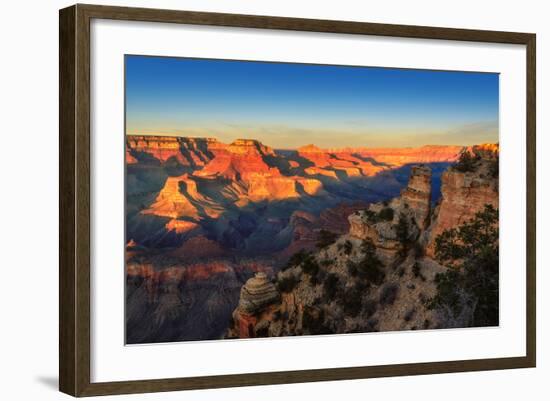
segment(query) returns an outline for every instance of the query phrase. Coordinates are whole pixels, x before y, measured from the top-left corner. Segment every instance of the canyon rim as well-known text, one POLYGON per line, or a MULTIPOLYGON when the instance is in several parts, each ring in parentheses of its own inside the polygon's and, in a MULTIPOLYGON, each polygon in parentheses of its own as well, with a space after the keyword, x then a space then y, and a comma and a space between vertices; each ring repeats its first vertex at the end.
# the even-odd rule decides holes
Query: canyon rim
POLYGON ((125 148, 126 176, 125 304, 126 344, 379 332, 383 331, 498 326, 498 208, 499 204, 498 75, 494 74, 136 56, 126 56, 126 125, 125 148))

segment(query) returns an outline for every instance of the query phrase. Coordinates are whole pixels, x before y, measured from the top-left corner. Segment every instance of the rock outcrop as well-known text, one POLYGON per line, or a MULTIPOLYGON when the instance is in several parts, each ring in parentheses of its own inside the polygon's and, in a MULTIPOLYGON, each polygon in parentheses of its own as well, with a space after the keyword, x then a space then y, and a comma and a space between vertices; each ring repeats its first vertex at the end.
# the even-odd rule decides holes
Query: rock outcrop
POLYGON ((435 243, 438 236, 444 231, 457 226, 473 218, 477 212, 482 211, 486 205, 490 205, 498 209, 499 200, 498 187, 498 145, 492 144, 487 144, 473 147, 469 150, 475 159, 472 171, 462 171, 455 166, 442 174, 441 199, 435 211, 433 220, 425 236, 427 243, 426 254, 431 257, 435 257, 435 243))
POLYGON ((364 158, 371 158, 378 163, 382 163, 393 166, 401 166, 407 164, 420 163, 449 162, 454 162, 458 159, 460 152, 465 148, 461 146, 451 146, 428 145, 416 148, 365 148, 355 149, 354 153, 359 155, 364 158))
POLYGON ((181 184, 186 182, 187 176, 186 174, 178 177, 168 177, 163 188, 160 192, 155 201, 149 208, 142 211, 141 214, 153 214, 158 216, 169 217, 174 219, 183 216, 194 219, 198 219, 198 209, 192 203, 189 198, 184 195, 181 190, 181 184))
POLYGON ((233 324, 228 333, 228 337, 250 338, 262 336, 262 330, 267 327, 265 322, 269 321, 269 317, 274 311, 273 306, 277 304, 280 299, 280 295, 273 283, 269 281, 264 272, 258 272, 255 276, 249 279, 241 289, 239 303, 233 314, 233 324))
POLYGON ((279 295, 273 283, 268 280, 267 275, 263 272, 257 272, 254 277, 250 278, 242 288, 241 290, 240 299, 238 307, 239 311, 246 314, 257 314, 262 311, 265 307, 270 305, 279 299, 279 295))
POLYGON ((401 202, 409 208, 410 208, 417 225, 421 230, 425 229, 429 223, 430 207, 431 197, 432 193, 431 184, 432 173, 430 168, 421 164, 420 166, 413 166, 407 187, 401 192, 401 202))
POLYGON ((350 227, 349 236, 363 240, 371 240, 377 248, 380 257, 388 263, 393 262, 404 247, 404 242, 416 241, 422 229, 426 228, 429 220, 431 196, 431 169, 423 165, 412 167, 408 184, 402 191, 400 196, 386 203, 371 204, 368 209, 356 212, 348 217, 350 227), (399 233, 401 223, 401 230, 406 230, 406 233, 399 233), (401 238, 404 234, 408 238, 401 238))
POLYGON ((146 164, 150 158, 162 162, 166 162, 172 159, 177 160, 181 165, 188 166, 203 166, 215 156, 215 152, 227 147, 214 138, 197 138, 166 136, 140 135, 126 135, 126 145, 127 153, 134 158, 140 159, 140 155, 146 156, 142 158, 146 164))

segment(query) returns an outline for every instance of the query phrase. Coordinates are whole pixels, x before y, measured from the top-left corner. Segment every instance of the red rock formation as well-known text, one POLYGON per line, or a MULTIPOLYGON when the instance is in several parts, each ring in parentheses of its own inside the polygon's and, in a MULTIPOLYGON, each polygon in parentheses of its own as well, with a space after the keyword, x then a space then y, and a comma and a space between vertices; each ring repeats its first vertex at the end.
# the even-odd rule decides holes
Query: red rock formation
POLYGON ((309 175, 320 175, 335 179, 338 179, 336 172, 333 170, 329 170, 317 167, 309 167, 305 169, 305 173, 309 175))
POLYGON ((199 225, 195 223, 188 221, 173 219, 166 223, 165 228, 169 231, 173 231, 178 234, 182 234, 187 233, 199 227, 199 225))
POLYGON ((435 257, 435 240, 444 231, 458 226, 474 217, 477 212, 482 211, 487 204, 498 209, 499 200, 498 187, 498 177, 492 177, 490 169, 492 164, 498 155, 498 145, 483 145, 478 147, 473 147, 472 152, 481 157, 474 172, 462 172, 452 168, 442 174, 441 201, 435 212, 435 216, 429 230, 429 239, 426 251, 428 256, 435 257))
POLYGON ((181 161, 183 159, 181 154, 179 141, 177 137, 161 136, 132 136, 128 135, 126 138, 127 145, 127 149, 130 149, 135 152, 142 152, 150 155, 163 162, 168 160, 169 158, 174 157, 181 161))
POLYGON ((200 258, 214 258, 227 255, 227 251, 216 241, 210 240, 203 236, 199 235, 191 238, 186 241, 179 247, 170 253, 171 256, 185 258, 186 260, 200 258))
POLYGON ((265 317, 273 312, 273 306, 279 301, 280 296, 274 284, 269 281, 265 273, 259 272, 253 277, 249 279, 241 289, 239 304, 233 315, 233 327, 230 331, 230 336, 241 338, 252 338, 257 336, 262 327, 258 327, 257 323, 260 321, 269 321, 265 317))
MULTIPOLYGON (((237 205, 244 206, 250 201, 279 200, 309 196, 321 196, 325 194, 322 181, 329 179, 337 181, 372 176, 388 168, 379 162, 388 163, 395 167, 405 163, 455 160, 460 147, 426 146, 421 148, 391 149, 322 149, 312 145, 302 147, 297 150, 298 155, 313 165, 304 165, 306 176, 294 175, 290 176, 284 168, 283 156, 279 155, 272 149, 256 140, 246 139, 239 139, 228 145, 222 143, 212 138, 196 138, 157 136, 129 136, 127 138, 127 149, 126 158, 128 163, 138 163, 136 156, 141 152, 153 157, 163 163, 173 158, 183 165, 192 167, 193 171, 187 178, 179 177, 170 177, 155 203, 144 213, 175 218, 181 216, 197 218, 198 212, 193 204, 206 204, 204 213, 213 218, 220 215, 220 209, 213 200, 204 198, 197 189, 196 181, 192 177, 212 180, 223 179, 232 187, 224 196, 230 193, 237 205), (183 194, 177 187, 183 184, 187 187, 183 194)), ((299 162, 287 159, 286 168, 298 174, 299 162)))
POLYGON ((499 144, 486 143, 485 144, 476 145, 471 148, 472 153, 482 158, 482 159, 491 160, 498 158, 499 152, 499 144))
POLYGON ((272 176, 276 177, 281 175, 278 169, 270 167, 264 160, 265 155, 266 156, 275 154, 272 149, 261 144, 260 142, 252 140, 236 140, 225 148, 217 150, 213 159, 203 168, 194 174, 198 176, 209 177, 222 177, 231 180, 247 180, 254 177, 261 176, 272 176))
POLYGON ((299 156, 311 162, 315 165, 307 167, 305 171, 307 175, 314 175, 318 174, 330 177, 338 178, 337 172, 340 172, 349 177, 372 176, 385 168, 379 166, 370 161, 354 156, 354 149, 344 150, 337 149, 331 150, 322 149, 314 145, 308 145, 297 149, 299 156))
POLYGON ((430 208, 431 200, 431 169, 422 165, 420 166, 413 166, 407 187, 401 192, 401 199, 412 211, 418 227, 423 231, 429 223, 430 208))
POLYGON ((370 239, 377 248, 378 256, 387 263, 392 263, 404 248, 402 241, 398 234, 398 226, 403 217, 407 225, 408 237, 409 241, 417 239, 421 232, 428 225, 431 197, 431 171, 429 167, 420 165, 412 167, 407 187, 402 190, 400 197, 392 199, 389 203, 371 204, 367 210, 361 210, 348 216, 350 227, 349 236, 363 240, 370 239), (385 208, 391 208, 393 217, 382 219, 376 216, 385 208))
POLYGON ((197 208, 193 205, 187 197, 183 195, 180 189, 180 184, 187 179, 187 175, 185 174, 178 177, 168 177, 163 188, 160 192, 155 201, 149 208, 142 211, 141 214, 151 214, 166 217, 170 217, 174 219, 183 216, 196 219, 199 217, 197 208))
POLYGON ((139 161, 130 153, 130 151, 128 147, 126 150, 125 161, 126 159, 126 164, 135 164, 139 161))
POLYGON ((190 166, 203 166, 214 156, 216 151, 220 149, 224 149, 227 146, 219 142, 214 138, 198 138, 184 137, 164 136, 142 135, 126 135, 126 142, 127 156, 129 151, 148 154, 161 162, 165 162, 171 158, 174 158, 183 165, 190 166))
POLYGON ((388 164, 394 166, 401 166, 406 164, 417 163, 452 162, 457 160, 460 153, 465 147, 459 146, 449 146, 427 145, 417 148, 366 148, 349 150, 365 158, 374 158, 376 162, 388 164))
POLYGON ((248 177, 247 183, 248 185, 248 196, 251 201, 272 200, 277 200, 291 198, 296 198, 300 196, 298 192, 297 193, 296 182, 292 178, 280 176, 257 176, 253 177, 248 177))
MULTIPOLYGON (((494 176, 494 165, 498 159, 498 145, 486 144, 463 150, 473 153, 477 158, 475 162, 474 171, 463 172, 453 166, 443 173, 442 178, 441 192, 442 196, 439 204, 434 212, 434 216, 430 222, 431 172, 428 167, 418 166, 412 168, 409 182, 406 188, 402 190, 400 197, 392 200, 388 206, 394 210, 394 217, 392 221, 373 221, 367 212, 359 212, 349 216, 350 230, 350 236, 361 239, 371 239, 378 248, 386 251, 390 250, 397 251, 401 246, 396 236, 395 227, 399 215, 403 214, 415 222, 422 239, 422 244, 426 246, 426 256, 435 257, 435 240, 443 231, 454 228, 471 219, 488 204, 498 209, 498 177, 494 176)), ((376 213, 386 206, 379 204, 373 204, 369 208, 371 214, 376 213)), ((409 230, 415 226, 409 223, 409 230)))

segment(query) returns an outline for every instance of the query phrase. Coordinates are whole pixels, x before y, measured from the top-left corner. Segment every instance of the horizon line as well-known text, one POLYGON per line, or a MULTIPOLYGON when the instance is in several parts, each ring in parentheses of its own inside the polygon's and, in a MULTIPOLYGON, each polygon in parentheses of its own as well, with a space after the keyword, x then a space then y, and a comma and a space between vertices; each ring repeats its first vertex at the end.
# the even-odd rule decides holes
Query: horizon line
POLYGON ((253 141, 276 150, 296 150, 302 148, 313 146, 318 148, 321 150, 329 150, 334 151, 334 150, 357 149, 413 149, 427 147, 457 147, 466 148, 472 146, 490 144, 499 144, 499 141, 493 142, 488 142, 472 143, 467 145, 449 144, 425 144, 417 146, 377 146, 373 147, 365 146, 355 146, 333 147, 320 147, 312 143, 292 148, 284 148, 272 146, 258 139, 252 138, 236 138, 232 141, 228 143, 221 141, 218 137, 212 136, 198 136, 180 135, 157 133, 126 133, 125 136, 160 137, 183 138, 213 140, 223 144, 230 145, 238 141, 253 141))

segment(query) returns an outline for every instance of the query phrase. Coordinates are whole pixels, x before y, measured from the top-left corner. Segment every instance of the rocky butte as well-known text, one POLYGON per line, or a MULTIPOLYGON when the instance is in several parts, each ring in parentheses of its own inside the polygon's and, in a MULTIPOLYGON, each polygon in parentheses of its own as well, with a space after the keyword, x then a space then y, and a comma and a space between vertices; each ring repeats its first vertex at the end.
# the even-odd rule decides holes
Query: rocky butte
POLYGON ((469 151, 472 155, 471 164, 464 167, 456 166, 447 170, 442 176, 441 199, 435 210, 433 220, 425 236, 428 244, 426 250, 428 255, 434 257, 435 240, 439 234, 450 228, 456 227, 471 218, 488 204, 498 209, 499 202, 498 173, 498 157, 499 151, 498 144, 485 144, 473 147, 469 151))
POLYGON ((267 320, 264 318, 272 312, 272 306, 279 301, 280 296, 274 284, 270 282, 264 272, 259 272, 253 277, 249 279, 241 289, 239 303, 237 308, 232 315, 235 323, 229 335, 239 338, 257 337, 259 331, 261 334, 262 326, 257 326, 258 320, 267 320))

